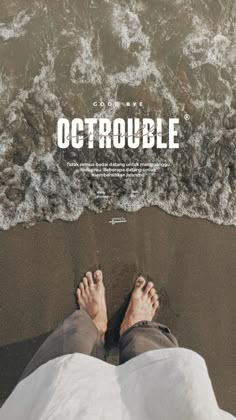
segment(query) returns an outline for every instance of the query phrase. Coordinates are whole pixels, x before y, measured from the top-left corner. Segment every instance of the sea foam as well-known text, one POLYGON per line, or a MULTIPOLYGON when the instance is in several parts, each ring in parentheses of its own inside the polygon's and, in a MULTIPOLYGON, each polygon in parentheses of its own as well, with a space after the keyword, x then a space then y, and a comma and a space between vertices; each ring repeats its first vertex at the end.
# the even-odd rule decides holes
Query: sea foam
POLYGON ((236 225, 236 105, 235 4, 233 0, 225 0, 224 6, 217 0, 213 11, 208 5, 186 1, 151 2, 139 1, 94 1, 85 5, 82 0, 57 2, 29 3, 31 10, 9 0, 9 11, 3 9, 0 27, 0 42, 3 64, 0 76, 1 101, 0 106, 1 123, 0 128, 0 228, 7 229, 20 223, 29 226, 41 220, 76 220, 86 208, 99 212, 109 209, 121 209, 135 211, 143 207, 158 206, 172 215, 204 218, 219 224, 236 225), (72 119, 77 117, 86 118, 163 118, 164 129, 169 118, 180 118, 179 150, 103 150, 60 151, 57 146, 56 131, 58 118, 72 119), (83 172, 78 167, 67 166, 67 162, 160 163, 156 170, 139 177, 95 177, 89 172, 83 172), (93 101, 118 101, 118 107, 93 107, 93 101), (127 101, 143 102, 144 107, 137 106, 133 109, 126 106, 127 101))

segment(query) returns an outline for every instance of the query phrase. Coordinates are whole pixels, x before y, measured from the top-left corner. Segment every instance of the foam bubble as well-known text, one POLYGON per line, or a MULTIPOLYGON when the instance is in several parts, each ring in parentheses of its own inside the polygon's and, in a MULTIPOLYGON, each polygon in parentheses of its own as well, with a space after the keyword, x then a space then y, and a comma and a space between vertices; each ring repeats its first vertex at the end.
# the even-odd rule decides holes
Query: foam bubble
POLYGON ((11 23, 8 24, 0 23, 0 38, 1 38, 5 41, 7 41, 14 38, 18 38, 26 34, 26 27, 28 23, 31 19, 33 15, 33 14, 29 15, 28 16, 27 11, 20 11, 13 19, 11 23))

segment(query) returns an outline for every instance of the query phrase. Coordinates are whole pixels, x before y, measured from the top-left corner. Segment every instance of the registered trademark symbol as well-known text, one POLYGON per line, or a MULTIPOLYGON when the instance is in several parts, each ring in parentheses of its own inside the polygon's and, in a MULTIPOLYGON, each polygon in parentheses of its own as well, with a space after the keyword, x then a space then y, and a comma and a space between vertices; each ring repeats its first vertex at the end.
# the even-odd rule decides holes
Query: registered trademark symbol
POLYGON ((185 121, 189 121, 191 118, 189 114, 185 114, 184 117, 185 121))

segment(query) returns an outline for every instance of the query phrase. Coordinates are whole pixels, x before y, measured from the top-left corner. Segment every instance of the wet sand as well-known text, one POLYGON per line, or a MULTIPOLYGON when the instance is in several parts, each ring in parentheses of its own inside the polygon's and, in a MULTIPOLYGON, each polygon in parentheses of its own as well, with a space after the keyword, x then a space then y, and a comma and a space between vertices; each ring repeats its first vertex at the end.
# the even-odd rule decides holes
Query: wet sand
POLYGON ((173 217, 166 214, 157 208, 148 208, 135 213, 126 213, 121 211, 105 212, 99 215, 86 211, 77 222, 68 222, 40 223, 27 230, 19 226, 8 231, 0 232, 1 243, 0 256, 1 272, 0 317, 0 399, 6 397, 13 387, 25 365, 39 345, 62 318, 75 308, 74 289, 85 271, 99 267, 104 271, 107 295, 109 318, 113 317, 130 291, 136 273, 142 272, 153 279, 160 293, 161 301, 160 321, 167 324, 177 336, 181 346, 187 347, 198 352, 206 359, 218 401, 222 409, 236 413, 235 393, 236 389, 236 339, 235 330, 236 316, 235 307, 236 283, 235 279, 236 267, 236 229, 232 227, 218 226, 203 220, 173 217), (125 217, 127 223, 113 225, 109 223, 112 217, 125 217))

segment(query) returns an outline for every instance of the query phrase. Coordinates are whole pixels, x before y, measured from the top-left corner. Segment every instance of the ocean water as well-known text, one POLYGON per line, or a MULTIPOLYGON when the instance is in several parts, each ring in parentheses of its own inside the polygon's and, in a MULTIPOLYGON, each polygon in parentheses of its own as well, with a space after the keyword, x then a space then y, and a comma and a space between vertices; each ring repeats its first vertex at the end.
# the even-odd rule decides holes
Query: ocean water
POLYGON ((109 209, 121 209, 132 211, 155 205, 173 215, 205 218, 219 224, 236 225, 236 0, 43 0, 36 2, 29 0, 1 0, 0 31, 0 228, 7 229, 20 223, 29 226, 40 220, 76 220, 86 208, 99 212, 109 209), (148 117, 162 117, 165 125, 169 118, 180 118, 179 135, 180 148, 175 150, 107 149, 58 150, 55 126, 59 118, 135 117, 139 118, 148 117), (101 162, 118 163, 158 163, 162 166, 144 176, 123 178, 95 177, 75 166, 67 166, 67 162, 86 163, 101 162), (119 107, 93 107, 93 101, 119 101, 119 107), (132 109, 125 106, 126 101, 142 101, 145 106, 132 109))

